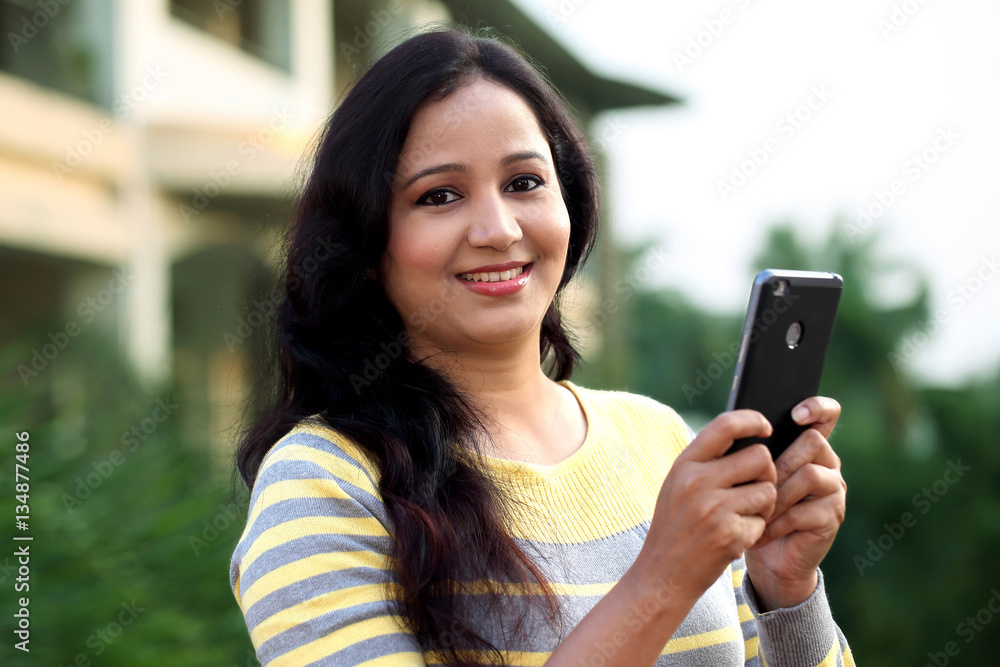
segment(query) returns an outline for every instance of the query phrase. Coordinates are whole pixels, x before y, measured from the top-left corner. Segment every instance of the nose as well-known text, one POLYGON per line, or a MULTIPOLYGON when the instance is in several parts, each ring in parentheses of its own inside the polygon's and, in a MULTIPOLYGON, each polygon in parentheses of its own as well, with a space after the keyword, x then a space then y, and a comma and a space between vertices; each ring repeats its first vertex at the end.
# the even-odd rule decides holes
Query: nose
POLYGON ((473 217, 469 224, 468 241, 474 247, 487 247, 502 251, 521 239, 523 235, 521 228, 512 212, 498 192, 490 195, 479 197, 479 205, 470 208, 469 212, 473 217))

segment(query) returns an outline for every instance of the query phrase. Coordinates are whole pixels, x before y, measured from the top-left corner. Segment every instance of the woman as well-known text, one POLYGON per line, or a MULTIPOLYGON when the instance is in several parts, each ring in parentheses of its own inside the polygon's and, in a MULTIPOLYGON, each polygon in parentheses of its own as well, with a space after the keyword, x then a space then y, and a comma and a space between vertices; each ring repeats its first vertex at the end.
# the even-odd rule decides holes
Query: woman
POLYGON ((262 663, 278 665, 666 665, 853 664, 847 644, 830 615, 818 568, 844 516, 845 487, 827 438, 840 413, 832 399, 810 398, 795 413, 808 430, 776 463, 762 444, 722 457, 736 437, 767 436, 771 427, 758 412, 738 411, 716 417, 696 438, 672 410, 645 397, 579 388, 568 380, 578 359, 560 319, 557 298, 593 245, 597 216, 597 184, 585 143, 553 89, 514 50, 496 41, 445 31, 414 36, 378 61, 343 100, 324 132, 290 232, 285 296, 278 317, 282 386, 277 404, 240 444, 238 467, 252 491, 247 527, 232 560, 231 581, 262 663))

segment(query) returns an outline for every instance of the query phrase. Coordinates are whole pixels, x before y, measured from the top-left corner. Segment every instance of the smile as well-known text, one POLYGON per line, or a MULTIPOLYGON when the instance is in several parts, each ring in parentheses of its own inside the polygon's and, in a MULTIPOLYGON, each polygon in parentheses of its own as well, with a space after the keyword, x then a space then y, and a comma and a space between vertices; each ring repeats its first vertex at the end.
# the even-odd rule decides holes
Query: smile
POLYGON ((512 269, 498 272, 480 273, 470 273, 462 274, 462 279, 469 282, 488 282, 492 283, 506 281, 521 275, 526 267, 523 266, 512 269))
POLYGON ((501 268, 505 270, 485 272, 487 271, 463 273, 456 276, 467 289, 482 296, 495 297, 501 297, 515 294, 525 287, 528 282, 532 271, 533 263, 520 264, 512 262, 505 265, 490 266, 481 268, 501 268))

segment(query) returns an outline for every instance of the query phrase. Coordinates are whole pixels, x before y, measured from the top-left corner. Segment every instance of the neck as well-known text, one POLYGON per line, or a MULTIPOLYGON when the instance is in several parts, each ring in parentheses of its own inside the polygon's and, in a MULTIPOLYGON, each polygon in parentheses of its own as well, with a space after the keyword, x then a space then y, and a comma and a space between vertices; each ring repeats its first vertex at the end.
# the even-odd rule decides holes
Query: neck
POLYGON ((539 452, 537 443, 533 444, 534 437, 558 415, 565 415, 566 401, 562 390, 542 372, 539 356, 539 331, 519 341, 515 341, 502 345, 463 350, 459 352, 442 352, 424 347, 419 349, 417 357, 443 374, 467 396, 472 406, 480 410, 487 420, 491 442, 487 442, 485 453, 503 458, 530 460, 546 456, 547 452, 539 452))

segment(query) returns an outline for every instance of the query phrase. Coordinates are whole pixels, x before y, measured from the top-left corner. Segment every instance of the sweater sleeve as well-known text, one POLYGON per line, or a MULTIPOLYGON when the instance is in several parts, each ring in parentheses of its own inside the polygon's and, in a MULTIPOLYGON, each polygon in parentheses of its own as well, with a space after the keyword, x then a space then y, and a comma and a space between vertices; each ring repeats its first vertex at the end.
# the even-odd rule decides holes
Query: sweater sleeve
POLYGON ((855 667, 854 659, 845 637, 834 621, 826 596, 822 572, 819 573, 819 583, 811 596, 797 606, 762 613, 750 580, 747 576, 743 558, 733 563, 733 579, 746 652, 745 665, 749 667, 767 666, 772 667, 855 667))
POLYGON ((392 599, 396 587, 390 554, 391 540, 386 513, 370 471, 334 441, 330 431, 297 428, 277 444, 264 460, 252 494, 246 528, 234 552, 230 572, 231 584, 262 666, 317 665, 383 667, 424 667, 424 659, 418 642, 398 618, 392 599))

